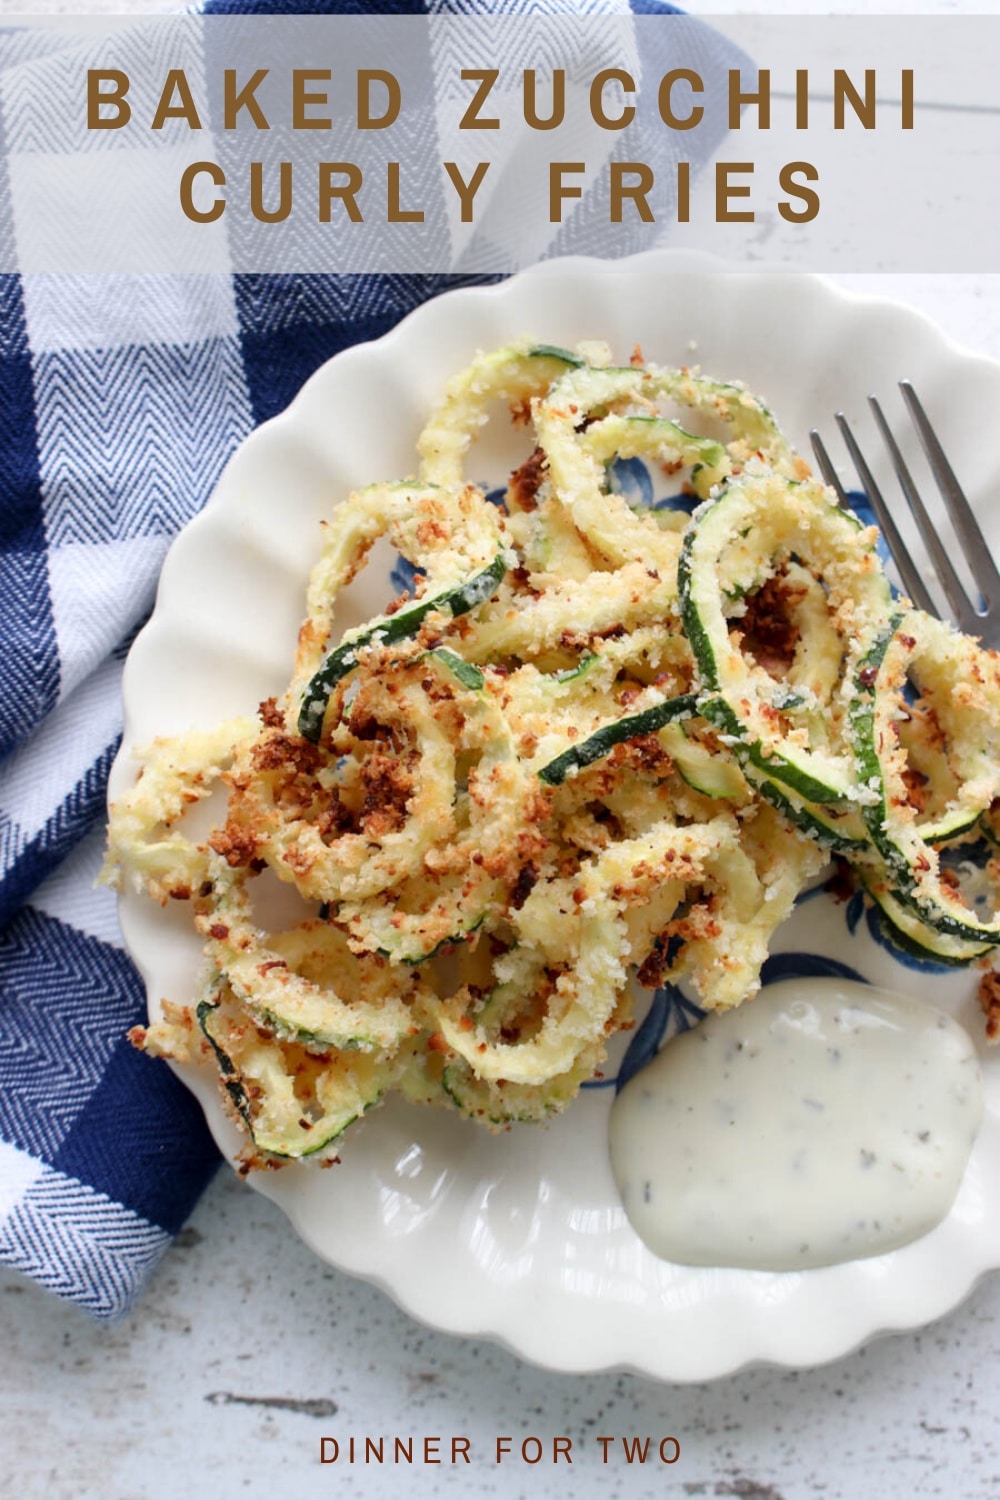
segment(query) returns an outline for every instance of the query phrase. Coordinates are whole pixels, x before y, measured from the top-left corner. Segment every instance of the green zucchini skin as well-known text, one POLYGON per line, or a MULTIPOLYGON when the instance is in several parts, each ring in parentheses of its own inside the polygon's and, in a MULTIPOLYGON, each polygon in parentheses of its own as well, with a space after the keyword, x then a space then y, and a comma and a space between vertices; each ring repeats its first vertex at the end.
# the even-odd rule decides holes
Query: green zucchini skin
POLYGON ((943 934, 914 913, 899 891, 892 892, 880 890, 873 884, 866 884, 866 889, 875 906, 879 925, 885 937, 904 954, 922 961, 958 968, 965 967, 990 951, 990 944, 958 941, 950 934, 943 934))
POLYGON ((909 883, 913 878, 907 861, 888 833, 888 813, 881 765, 875 745, 876 680, 890 642, 903 617, 896 613, 879 632, 856 668, 854 679, 854 693, 849 708, 849 720, 859 783, 878 791, 877 799, 863 807, 862 811, 872 842, 894 875, 909 883))
POLYGON ((707 750, 688 737, 682 720, 674 730, 666 734, 666 748, 682 780, 695 791, 714 799, 730 799, 740 803, 749 793, 749 786, 734 758, 724 757, 707 750))
POLYGON ((748 745, 746 753, 749 761, 766 776, 784 785, 808 801, 819 804, 828 803, 841 803, 847 800, 845 793, 812 775, 803 767, 779 752, 764 752, 758 742, 748 745))
POLYGON ((553 687, 557 687, 583 679, 600 659, 599 653, 588 653, 581 657, 580 661, 574 666, 551 674, 550 682, 553 687))
POLYGON ((605 757, 617 745, 639 736, 654 732, 670 722, 694 715, 698 710, 696 697, 691 694, 684 694, 658 704, 636 715, 629 716, 604 726, 579 744, 563 752, 538 772, 540 779, 550 785, 559 786, 570 775, 605 757))
POLYGON ((482 691, 486 680, 483 671, 473 663, 467 662, 461 657, 447 648, 439 647, 429 653, 432 657, 441 662, 463 687, 472 691, 482 691))
MULTIPOLYGON (((250 1099, 236 1065, 214 1032, 213 1023, 219 1008, 215 1001, 203 998, 196 1008, 196 1019, 216 1058, 222 1084, 245 1125, 248 1134, 256 1147, 277 1160, 298 1160, 316 1156, 337 1139, 358 1116, 353 1113, 348 1117, 337 1115, 325 1122, 317 1121, 306 1145, 298 1138, 293 1138, 283 1132, 262 1132, 255 1124, 250 1099)), ((362 1113, 373 1105, 368 1103, 362 1113)))
POLYGON ((793 793, 762 776, 755 784, 761 795, 794 825, 834 853, 850 858, 863 854, 869 846, 867 840, 842 833, 837 827, 836 822, 822 806, 812 806, 805 800, 797 799, 793 793))
POLYGON ((442 939, 427 951, 415 954, 403 954, 395 955, 384 949, 377 950, 384 956, 412 967, 416 967, 432 959, 451 948, 455 948, 470 940, 481 927, 488 913, 484 910, 469 917, 468 924, 456 929, 454 933, 442 939))
POLYGON ((692 573, 691 538, 690 533, 678 561, 679 602, 683 624, 700 672, 704 688, 699 710, 708 721, 735 741, 734 751, 743 761, 748 761, 768 778, 789 788, 810 802, 835 802, 843 798, 840 790, 822 782, 778 752, 764 752, 760 743, 748 740, 746 728, 726 698, 718 669, 715 647, 701 620, 692 573))
MULTIPOLYGON (((700 610, 698 606, 694 573, 693 546, 694 534, 693 529, 688 532, 677 563, 678 594, 680 613, 684 630, 698 666, 706 692, 716 696, 721 692, 715 649, 702 621, 700 610)), ((721 696, 718 701, 738 728, 739 722, 721 696)))
MULTIPOLYGON (((979 945, 980 952, 1000 944, 1000 922, 979 923, 948 911, 932 889, 928 890, 907 854, 894 835, 894 822, 886 794, 884 776, 877 746, 878 729, 876 719, 879 674, 891 644, 905 616, 896 613, 877 636, 855 672, 854 696, 848 709, 859 781, 876 791, 876 799, 861 808, 871 840, 884 861, 894 888, 893 898, 922 924, 923 928, 970 945, 979 945)), ((957 961, 935 954, 939 962, 957 961)))
MULTIPOLYGON (((838 752, 799 746, 791 736, 768 734, 756 714, 741 665, 733 668, 726 619, 726 596, 719 571, 720 559, 732 542, 740 543, 757 525, 763 528, 760 551, 752 560, 767 564, 776 544, 767 530, 786 518, 794 534, 786 546, 796 553, 794 530, 800 527, 806 553, 800 560, 805 568, 834 569, 858 530, 858 520, 826 502, 821 493, 803 489, 797 481, 771 475, 736 478, 695 511, 684 537, 677 566, 679 608, 683 627, 698 667, 703 697, 701 713, 733 739, 736 756, 774 782, 816 805, 850 804, 857 792, 853 762, 846 746, 838 752)), ((860 568, 851 584, 856 603, 868 613, 877 606, 880 616, 889 597, 882 573, 860 568)))
POLYGON ((550 358, 559 361, 572 368, 582 368, 585 362, 581 357, 566 349, 559 346, 546 344, 539 344, 531 347, 529 351, 529 358, 550 358))
POLYGON ((214 1034, 211 1024, 218 1006, 215 1001, 204 999, 197 1004, 196 1019, 217 1060, 223 1085, 230 1099, 243 1120, 252 1137, 250 1102, 235 1065, 214 1034))
POLYGON ((304 694, 298 717, 298 732, 305 739, 317 744, 321 736, 326 709, 333 689, 357 664, 358 652, 378 639, 378 644, 391 644, 414 636, 431 612, 447 612, 456 617, 471 611, 492 597, 506 573, 506 557, 501 553, 483 570, 468 580, 415 603, 391 616, 379 619, 334 650, 311 679, 304 694))
POLYGON ((980 815, 974 812, 963 811, 942 819, 930 826, 922 829, 922 837, 930 844, 944 844, 963 835, 971 833, 980 823, 980 815))

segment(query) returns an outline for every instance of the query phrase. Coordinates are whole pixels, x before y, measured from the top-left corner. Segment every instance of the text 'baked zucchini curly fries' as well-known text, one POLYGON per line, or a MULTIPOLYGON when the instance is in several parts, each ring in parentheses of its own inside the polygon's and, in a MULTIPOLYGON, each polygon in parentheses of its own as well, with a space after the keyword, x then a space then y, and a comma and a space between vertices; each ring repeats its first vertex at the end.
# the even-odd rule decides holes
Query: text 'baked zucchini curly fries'
POLYGON ((291 683, 255 717, 151 745, 139 780, 112 808, 107 871, 160 899, 189 899, 207 960, 195 1006, 166 1005, 165 1018, 134 1037, 147 1052, 180 1060, 213 1056, 228 1104, 249 1135, 245 1166, 304 1157, 334 1160, 341 1131, 391 1090, 492 1123, 541 1119, 566 1105, 601 1064, 609 1034, 632 1024, 631 973, 643 987, 684 980, 707 1009, 734 1007, 756 992, 770 937, 833 853, 849 863, 896 944, 942 963, 970 964, 1000 943, 989 891, 974 902, 939 856, 940 845, 1000 832, 1000 659, 893 595, 875 551, 876 532, 839 507, 786 442, 767 408, 743 387, 641 361, 615 368, 597 346, 573 353, 524 341, 478 358, 452 382, 419 440, 420 477, 366 487, 333 509, 312 579, 291 683), (383 535, 415 569, 414 589, 335 643, 333 606, 383 535), (471 441, 497 402, 525 432, 530 455, 490 501, 463 472, 471 441), (622 462, 639 457, 663 468, 696 508, 639 507, 617 491, 622 462), (252 904, 263 871, 298 889, 303 918, 285 931, 262 931, 252 904), (229 792, 225 818, 202 843, 183 834, 183 813, 221 778, 229 792))

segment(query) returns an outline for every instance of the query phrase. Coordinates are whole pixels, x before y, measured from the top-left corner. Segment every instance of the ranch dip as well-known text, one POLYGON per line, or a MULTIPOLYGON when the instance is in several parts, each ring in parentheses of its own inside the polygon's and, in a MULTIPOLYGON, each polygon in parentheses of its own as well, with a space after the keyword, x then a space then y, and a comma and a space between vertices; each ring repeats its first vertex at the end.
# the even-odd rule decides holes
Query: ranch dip
POLYGON ((881 1254, 925 1234, 946 1215, 955 1197, 982 1117, 981 1080, 975 1049, 967 1033, 949 1017, 924 1003, 853 981, 809 978, 776 982, 743 1007, 714 1016, 670 1042, 619 1094, 612 1109, 610 1144, 614 1174, 629 1221, 654 1254, 674 1262, 785 1271, 821 1266, 881 1254))

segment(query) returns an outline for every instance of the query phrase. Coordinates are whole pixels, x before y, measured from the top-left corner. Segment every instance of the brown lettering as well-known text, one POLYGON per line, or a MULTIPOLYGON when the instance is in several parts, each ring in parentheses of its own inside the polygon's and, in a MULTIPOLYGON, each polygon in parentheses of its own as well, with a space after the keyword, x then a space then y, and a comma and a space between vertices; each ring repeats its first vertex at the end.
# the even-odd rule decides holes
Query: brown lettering
POLYGON ((731 69, 729 73, 729 129, 734 130, 741 126, 742 106, 756 104, 758 111, 758 129, 765 130, 770 129, 770 71, 766 69, 758 70, 758 87, 756 93, 743 93, 741 72, 737 69, 731 69))
POLYGON ((796 74, 796 106, 795 121, 796 129, 803 130, 808 129, 809 105, 808 82, 809 78, 808 69, 797 69, 796 74))
POLYGON ((151 124, 151 130, 161 130, 166 120, 172 118, 185 119, 191 129, 200 131, 202 127, 186 76, 182 69, 170 69, 168 73, 151 124), (173 102, 175 92, 177 96, 177 103, 173 102))
POLYGON ((319 221, 326 223, 331 222, 332 200, 337 197, 343 202, 350 220, 355 223, 363 222, 363 216, 356 202, 356 195, 362 186, 363 174, 356 164, 348 162, 320 162, 319 167, 319 221), (334 184, 333 177, 339 174, 348 178, 345 184, 334 184))
POLYGON ((250 164, 250 207, 254 218, 263 223, 276 223, 287 219, 292 207, 292 162, 282 160, 279 165, 279 202, 275 209, 269 210, 264 207, 263 198, 263 162, 255 161, 250 164))
POLYGON ((642 1441, 637 1436, 630 1440, 624 1437, 622 1439, 627 1464, 635 1462, 645 1463, 647 1458, 651 1438, 647 1437, 642 1441))
POLYGON ((729 208, 730 200, 734 198, 746 198, 750 196, 750 186, 745 184, 735 184, 730 181, 731 175, 735 173, 753 174, 754 166, 753 162, 745 163, 717 162, 715 171, 716 191, 716 223, 754 222, 754 210, 740 211, 729 208))
POLYGON ((901 129, 910 130, 914 128, 914 74, 912 69, 903 69, 901 73, 901 129))
POLYGON ((675 83, 686 82, 696 95, 704 92, 702 80, 697 73, 689 69, 674 69, 664 75, 660 83, 658 93, 658 107, 661 119, 670 128, 676 130, 686 130, 696 127, 703 117, 704 109, 699 105, 693 106, 687 116, 678 116, 673 112, 672 93, 675 83))
POLYGON ((610 219, 612 223, 623 223, 623 205, 625 198, 631 199, 637 209, 640 220, 645 223, 655 222, 654 215, 648 204, 647 195, 654 185, 654 173, 646 163, 612 161, 610 165, 610 219), (626 174, 639 180, 626 183, 626 174))
POLYGON ((131 116, 131 109, 125 98, 130 86, 128 76, 119 69, 97 70, 90 69, 87 73, 87 129, 118 129, 127 124, 131 116), (109 116, 101 113, 102 106, 112 107, 116 113, 109 116), (104 91, 101 86, 106 83, 113 85, 111 91, 104 91))
POLYGON ((876 110, 875 85, 876 75, 874 69, 865 69, 864 98, 859 94, 845 69, 836 68, 834 72, 834 129, 841 130, 845 128, 845 103, 849 103, 866 130, 874 129, 876 110))
POLYGON ((269 130, 269 123, 255 95, 256 89, 267 75, 269 70, 264 67, 255 71, 242 89, 236 90, 236 69, 225 69, 224 74, 224 100, 223 115, 224 129, 233 130, 237 128, 237 116, 242 109, 246 109, 258 130, 269 130))
POLYGON ((570 172, 580 174, 587 170, 584 162, 551 162, 549 170, 549 223, 562 223, 562 203, 564 199, 579 199, 582 195, 582 186, 563 183, 563 175, 570 172))
POLYGON ((499 77, 499 69, 463 69, 460 75, 463 81, 479 81, 479 86, 459 125, 459 129, 499 129, 500 121, 496 118, 480 118, 479 113, 499 77))
POLYGON ((610 68, 601 71, 594 77, 590 91, 590 111, 595 123, 603 129, 618 130, 627 127, 635 117, 635 106, 626 104, 618 116, 612 117, 605 112, 603 101, 603 91, 608 82, 619 82, 625 91, 635 93, 635 83, 630 74, 620 68, 610 68))
POLYGON ((389 223, 420 222, 424 221, 424 212, 418 209, 414 210, 402 210, 400 206, 400 162, 388 162, 387 167, 387 192, 388 208, 387 219, 389 223))
POLYGON ((779 184, 783 191, 801 200, 805 207, 795 211, 786 200, 779 201, 778 208, 780 216, 790 223, 805 223, 817 218, 820 206, 819 195, 810 188, 801 185, 795 181, 796 173, 812 183, 818 181, 818 171, 812 164, 802 161, 784 164, 779 173, 779 184))
POLYGON ((686 223, 690 221, 690 162, 682 160, 677 163, 677 197, 676 220, 680 223, 686 223))
POLYGON ((476 167, 468 184, 463 180, 457 162, 444 162, 447 175, 458 193, 461 207, 461 222, 468 223, 473 222, 473 201, 477 192, 485 177, 489 166, 489 162, 479 162, 476 167))
POLYGON ((193 199, 193 186, 195 178, 204 172, 218 187, 226 186, 225 172, 214 162, 196 162, 189 165, 182 174, 179 191, 181 206, 186 217, 197 223, 209 223, 218 220, 225 211, 226 202, 225 198, 216 198, 208 210, 199 210, 195 207, 193 199))
POLYGON ((558 127, 563 121, 565 114, 565 72, 562 68, 554 70, 552 76, 552 112, 544 119, 539 116, 537 108, 537 96, 536 73, 534 69, 525 69, 523 76, 523 112, 526 123, 532 128, 538 130, 548 130, 558 127))
POLYGON ((358 70, 357 81, 357 108, 358 128, 364 130, 384 129, 393 124, 399 116, 402 101, 401 90, 398 80, 392 73, 381 69, 358 70), (379 83, 384 86, 387 96, 385 111, 379 115, 373 114, 371 100, 372 83, 379 83))
POLYGON ((320 106, 328 103, 328 95, 324 92, 312 92, 307 90, 307 85, 313 82, 329 81, 332 75, 329 69, 292 69, 292 129, 330 129, 333 121, 327 116, 315 116, 307 114, 308 107, 315 105, 320 106))

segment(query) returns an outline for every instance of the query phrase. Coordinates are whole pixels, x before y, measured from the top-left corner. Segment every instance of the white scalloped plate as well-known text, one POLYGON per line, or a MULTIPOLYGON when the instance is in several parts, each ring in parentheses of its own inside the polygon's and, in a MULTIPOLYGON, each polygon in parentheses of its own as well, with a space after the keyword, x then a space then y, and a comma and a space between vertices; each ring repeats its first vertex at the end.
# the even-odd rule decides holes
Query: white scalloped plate
MULTIPOLYGON (((900 305, 848 296, 811 275, 732 272, 706 257, 657 252, 627 262, 554 262, 496 287, 452 292, 422 307, 380 341, 344 352, 316 373, 286 412, 254 433, 234 457, 209 505, 176 542, 166 563, 153 618, 133 647, 126 674, 126 746, 253 708, 285 683, 322 515, 354 486, 413 472, 415 439, 433 397, 472 354, 523 333, 560 345, 600 337, 624 360, 637 340, 657 363, 698 363, 716 376, 742 378, 769 400, 789 435, 807 452, 807 430, 841 407, 867 432, 865 395, 877 389, 895 410, 894 383, 905 375, 920 389, 973 496, 991 495, 1000 477, 1000 453, 992 440, 1000 403, 1000 366, 952 346, 931 323, 900 305)), ((802 1368, 837 1357, 878 1332, 919 1326, 947 1312, 1000 1260, 1000 1067, 984 1050, 986 1118, 958 1199, 946 1222, 914 1245, 880 1258, 791 1275, 689 1268, 657 1261, 634 1236, 619 1205, 607 1159, 609 1089, 588 1091, 559 1121, 493 1136, 449 1113, 390 1103, 351 1129, 341 1165, 328 1172, 297 1166, 252 1178, 253 1185, 280 1204, 301 1236, 329 1263, 381 1285, 413 1316, 449 1332, 495 1338, 531 1362, 569 1372, 623 1366, 670 1381, 705 1380, 758 1361, 802 1368)), ((870 979, 941 1003, 981 1037, 972 977, 921 973, 899 965, 859 921, 850 931, 845 908, 824 896, 802 905, 776 948, 837 956, 870 979)), ((127 943, 145 976, 154 1014, 163 995, 181 1001, 191 995, 200 956, 183 914, 127 895, 120 914, 127 943)), ((227 1154, 239 1146, 208 1075, 182 1069, 227 1154)), ((358 607, 372 612, 390 595, 385 572, 371 566, 358 607)), ((488 440, 472 460, 473 477, 496 478, 488 440)), ((112 775, 112 795, 130 780, 135 766, 124 751, 112 775)), ((997 512, 984 517, 999 542, 997 512)))

